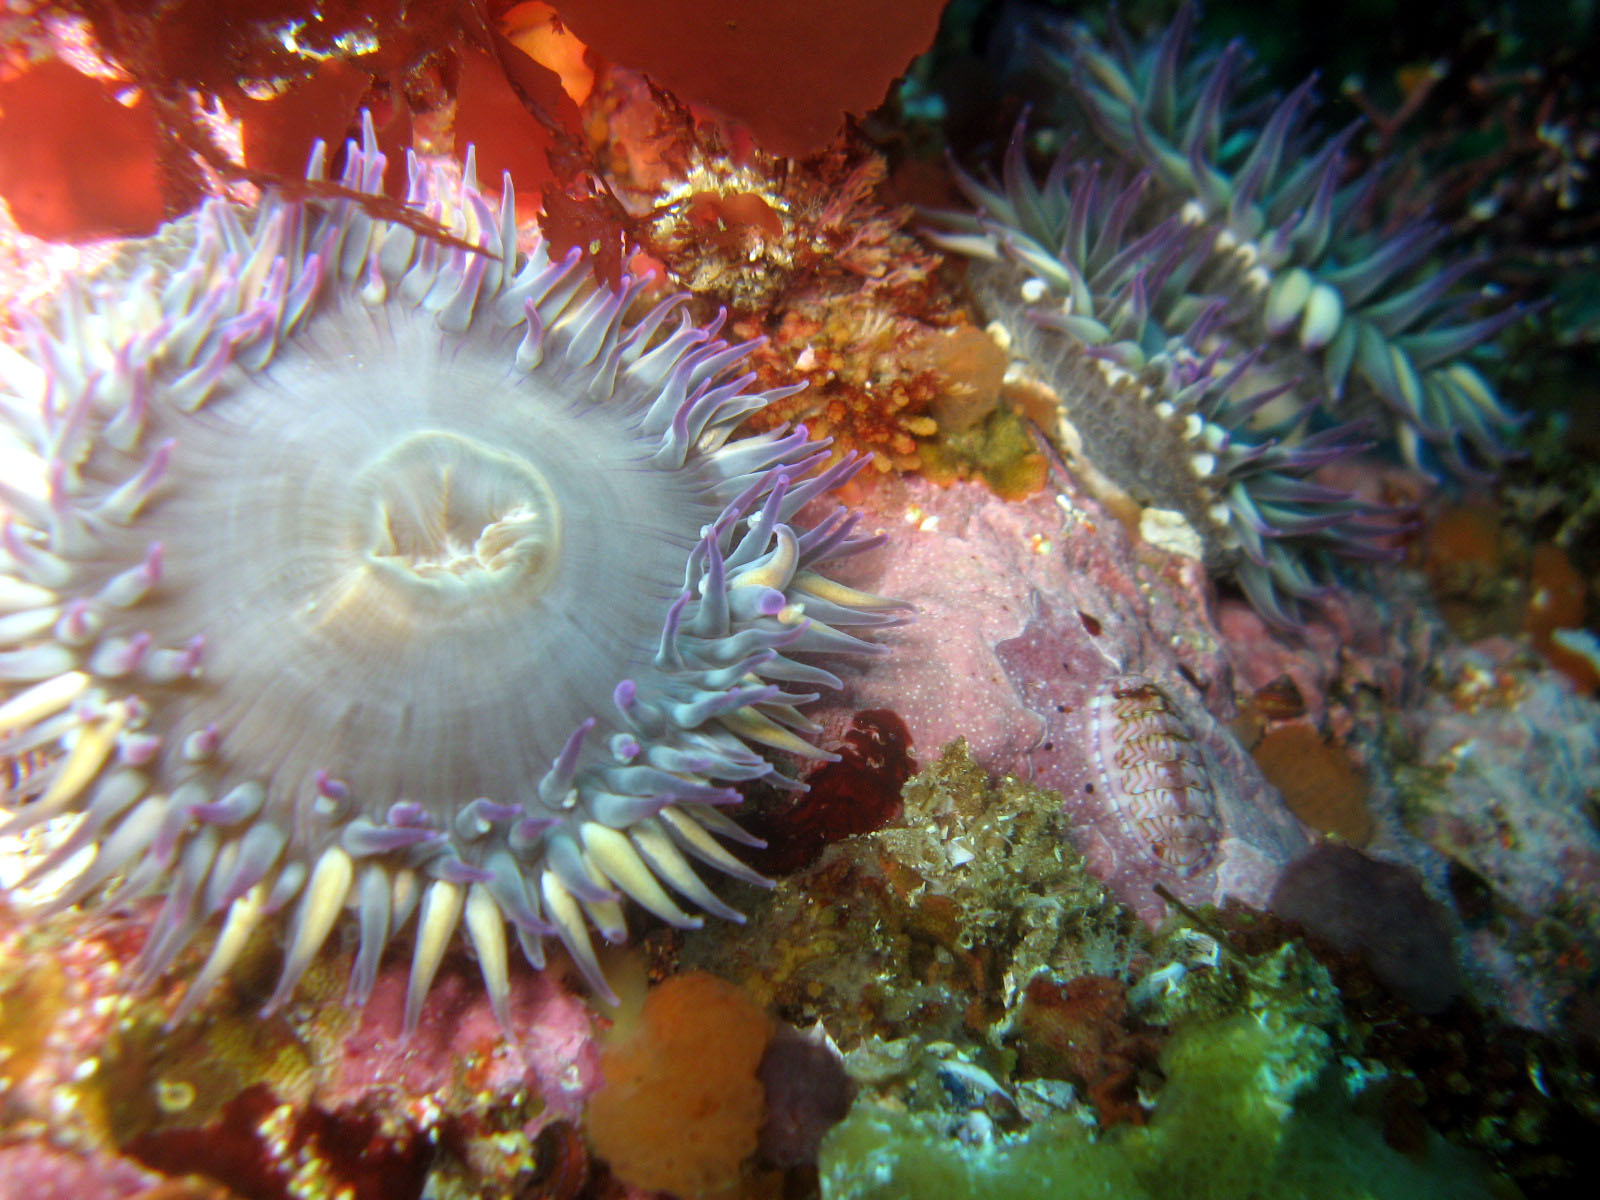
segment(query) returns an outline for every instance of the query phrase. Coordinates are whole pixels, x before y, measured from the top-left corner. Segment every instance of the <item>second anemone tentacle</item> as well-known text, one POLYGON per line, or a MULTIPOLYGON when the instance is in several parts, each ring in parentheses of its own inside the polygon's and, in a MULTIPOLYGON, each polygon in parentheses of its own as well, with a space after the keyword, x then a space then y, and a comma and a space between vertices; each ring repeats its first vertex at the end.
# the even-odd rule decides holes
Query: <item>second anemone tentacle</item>
POLYGON ((1380 165, 1352 178, 1348 150, 1359 124, 1322 137, 1314 123, 1314 79, 1283 96, 1265 95, 1248 80, 1249 54, 1237 40, 1217 50, 1193 47, 1198 5, 1186 3, 1170 26, 1142 44, 1117 29, 1106 44, 1075 22, 1054 27, 1055 44, 1042 58, 1056 88, 1059 119, 1084 122, 1114 155, 1152 180, 1147 220, 1176 218, 1195 227, 1205 251, 1184 283, 1199 292, 1228 294, 1241 340, 1260 338, 1309 362, 1296 387, 1336 412, 1373 397, 1411 464, 1482 480, 1511 454, 1511 437, 1520 424, 1472 359, 1522 311, 1464 286, 1476 263, 1439 261, 1445 231, 1425 215, 1385 198, 1387 176, 1380 165))
POLYGON ((988 183, 957 171, 971 211, 928 213, 934 240, 973 259, 970 275, 978 303, 1012 332, 1013 348, 1058 394, 1072 438, 1110 481, 1148 507, 1177 514, 1194 536, 1208 569, 1235 580, 1258 611, 1276 627, 1294 629, 1304 602, 1322 593, 1330 560, 1382 555, 1405 522, 1399 513, 1314 482, 1311 471, 1368 445, 1363 424, 1350 421, 1309 432, 1310 408, 1265 361, 1263 351, 1230 340, 1221 298, 1198 297, 1182 286, 1206 251, 1193 227, 1175 215, 1146 222, 1149 176, 1126 177, 1061 155, 1041 183, 1026 166, 1020 125, 1006 153, 1000 178, 988 183), (1289 400, 1289 414, 1269 421, 1263 413, 1289 400))

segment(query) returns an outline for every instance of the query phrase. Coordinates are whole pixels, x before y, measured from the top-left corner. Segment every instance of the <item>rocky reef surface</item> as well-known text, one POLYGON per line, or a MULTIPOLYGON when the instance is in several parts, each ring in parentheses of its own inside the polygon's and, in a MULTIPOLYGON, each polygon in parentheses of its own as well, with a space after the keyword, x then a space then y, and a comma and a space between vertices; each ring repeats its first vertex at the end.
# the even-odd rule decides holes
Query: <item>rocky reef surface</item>
MULTIPOLYGON (((476 140, 483 180, 513 168, 552 237, 590 252, 599 277, 630 265, 753 348, 759 387, 807 386, 750 417, 748 433, 796 421, 871 460, 844 498, 885 544, 840 567, 844 582, 912 605, 881 657, 838 665, 843 691, 805 709, 837 763, 791 763, 809 791, 749 784, 735 816, 767 845, 737 849, 771 888, 718 877, 715 894, 747 918, 678 930, 630 907, 627 944, 599 952, 619 1004, 603 1004, 559 948, 544 971, 511 962, 506 1022, 497 1021, 467 947, 451 945, 413 1032, 403 1032, 408 946, 387 955, 367 1006, 345 1005, 355 930, 336 932, 294 1002, 265 1018, 284 933, 263 927, 199 1014, 171 1023, 210 933, 155 987, 128 985, 158 904, 38 915, 7 892, 40 854, 39 838, 0 839, 0 1196, 40 1200, 548 1200, 1115 1196, 1569 1197, 1600 1167, 1600 706, 1595 697, 1593 532, 1600 494, 1571 378, 1540 364, 1596 341, 1582 267, 1595 253, 1572 204, 1541 226, 1542 204, 1583 186, 1584 128, 1558 69, 1533 74, 1529 112, 1489 72, 1437 84, 1461 130, 1483 111, 1544 122, 1479 163, 1503 179, 1485 200, 1466 167, 1419 138, 1402 169, 1435 172, 1441 217, 1459 242, 1474 200, 1521 255, 1494 287, 1559 271, 1551 341, 1518 326, 1495 379, 1510 404, 1552 392, 1497 481, 1446 487, 1383 452, 1343 454, 1295 482, 1401 512, 1378 546, 1392 561, 1344 564, 1287 630, 1214 569, 1183 516, 1121 488, 1062 423, 1062 403, 1018 357, 1018 311, 988 312, 907 203, 960 203, 942 151, 993 163, 1035 81, 1008 59, 1014 6, 991 6, 985 59, 971 6, 953 6, 941 46, 875 117, 828 67, 860 37, 803 56, 779 19, 717 24, 718 5, 651 3, 648 26, 576 0, 551 6, 482 4, 483 28, 362 3, 299 27, 304 43, 204 23, 201 4, 163 8, 193 39, 159 38, 152 5, 118 21, 88 21, 89 5, 10 5, 0 26, 43 65, 0 71, 0 158, 38 163, 45 189, 0 169, 13 223, 0 228, 0 289, 24 307, 119 255, 113 234, 143 234, 209 192, 243 200, 299 174, 310 135, 340 139, 362 105, 378 113, 384 143, 450 161, 476 140), (785 86, 815 93, 800 122, 765 74, 693 84, 704 48, 792 62, 785 86), (120 146, 117 175, 45 153, 99 130, 120 146), (196 102, 177 104, 155 81, 181 80, 196 102), (239 83, 277 79, 271 101, 239 83)), ((850 67, 881 97, 942 7, 908 3, 874 10, 902 39, 850 67)), ((24 802, 46 753, 0 756, 0 792, 24 802)), ((1392 123, 1430 105, 1425 71, 1392 123)), ((29 343, 15 314, 0 324, 6 346, 29 343)), ((851 6, 809 5, 846 30, 851 6)))

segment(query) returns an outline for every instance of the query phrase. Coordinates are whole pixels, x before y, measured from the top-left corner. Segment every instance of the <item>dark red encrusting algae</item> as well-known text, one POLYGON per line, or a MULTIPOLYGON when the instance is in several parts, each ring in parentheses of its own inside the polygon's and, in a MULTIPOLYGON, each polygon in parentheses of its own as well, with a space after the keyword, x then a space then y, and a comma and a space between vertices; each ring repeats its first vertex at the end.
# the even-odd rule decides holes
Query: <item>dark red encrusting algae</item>
POLYGON ((329 1187, 352 1200, 407 1200, 421 1195, 436 1148, 420 1135, 397 1140, 382 1133, 378 1116, 350 1113, 330 1113, 314 1107, 283 1110, 270 1088, 263 1084, 247 1088, 226 1105, 216 1120, 205 1126, 148 1131, 132 1139, 123 1150, 150 1168, 177 1176, 196 1174, 221 1182, 242 1200, 279 1200, 290 1193, 293 1181, 286 1172, 298 1163, 316 1172, 329 1187))
POLYGON ((807 792, 790 794, 760 784, 750 789, 741 822, 748 831, 766 840, 766 848, 740 851, 744 861, 769 876, 791 875, 815 863, 829 843, 882 828, 900 815, 902 788, 916 770, 909 732, 903 720, 890 710, 865 710, 855 714, 841 744, 834 749, 842 758, 819 768, 806 778, 807 792))

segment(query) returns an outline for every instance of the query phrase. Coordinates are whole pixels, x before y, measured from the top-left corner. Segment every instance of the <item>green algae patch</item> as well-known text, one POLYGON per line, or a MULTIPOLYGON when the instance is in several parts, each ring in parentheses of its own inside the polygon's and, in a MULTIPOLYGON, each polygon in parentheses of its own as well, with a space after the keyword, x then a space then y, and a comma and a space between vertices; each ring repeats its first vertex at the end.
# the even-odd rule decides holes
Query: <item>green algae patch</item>
POLYGON ((826 1137, 820 1158, 821 1191, 826 1200, 1075 1200, 1092 1197, 1146 1200, 1473 1200, 1496 1195, 1475 1159, 1432 1136, 1419 1156, 1404 1156, 1386 1145, 1377 1122, 1362 1111, 1362 1095, 1352 1091, 1323 1031, 1312 1025, 1274 1020, 1260 1013, 1240 1015, 1189 1029, 1174 1037, 1161 1061, 1168 1078, 1147 1127, 1122 1127, 1100 1136, 1067 1118, 1038 1123, 1025 1133, 1002 1136, 981 1145, 965 1144, 945 1132, 949 1122, 865 1102, 826 1137))
POLYGON ((1104 1147, 1065 1125, 1039 1125, 1030 1135, 979 1148, 968 1146, 943 1134, 930 1118, 874 1106, 858 1109, 826 1136, 819 1161, 822 1193, 826 1200, 1015 1200, 1034 1197, 1067 1200, 1113 1197, 1137 1200, 1149 1195, 1124 1157, 1104 1154, 1104 1147))

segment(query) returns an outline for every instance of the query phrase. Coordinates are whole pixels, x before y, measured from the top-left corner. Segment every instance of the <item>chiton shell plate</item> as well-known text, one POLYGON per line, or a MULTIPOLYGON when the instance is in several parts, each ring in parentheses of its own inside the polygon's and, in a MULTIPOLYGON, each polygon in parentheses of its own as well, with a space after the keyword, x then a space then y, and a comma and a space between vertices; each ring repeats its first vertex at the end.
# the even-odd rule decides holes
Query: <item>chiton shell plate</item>
POLYGON ((1155 860, 1182 878, 1193 876, 1213 863, 1223 834, 1215 794, 1204 759, 1191 728, 1160 687, 1144 675, 1128 674, 1111 679, 1093 698, 1090 716, 1092 755, 1108 805, 1117 816, 1124 834, 1138 843, 1155 860))

